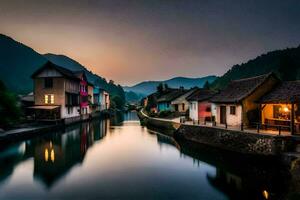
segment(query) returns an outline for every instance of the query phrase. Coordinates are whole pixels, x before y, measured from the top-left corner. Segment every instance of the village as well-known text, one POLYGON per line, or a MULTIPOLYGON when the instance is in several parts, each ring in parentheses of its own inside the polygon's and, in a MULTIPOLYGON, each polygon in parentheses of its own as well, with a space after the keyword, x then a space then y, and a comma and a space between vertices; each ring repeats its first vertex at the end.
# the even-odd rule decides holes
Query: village
MULTIPOLYGON (((280 152, 287 150, 288 141, 295 140, 300 132, 299 109, 300 81, 281 81, 275 73, 269 73, 262 75, 243 79, 233 80, 223 89, 217 91, 206 88, 195 88, 187 89, 181 88, 175 89, 163 84, 159 86, 157 91, 145 98, 142 102, 143 106, 141 118, 149 118, 149 124, 163 128, 167 128, 161 124, 168 123, 173 123, 174 130, 182 133, 183 138, 194 141, 211 145, 216 145, 222 148, 228 148, 227 144, 231 147, 233 143, 245 143, 245 147, 251 145, 251 142, 246 139, 249 135, 259 138, 253 145, 257 145, 257 143, 264 143, 261 137, 274 138, 265 143, 271 143, 280 138, 282 143, 286 143, 281 148, 280 152), (229 134, 229 137, 237 137, 241 140, 233 142, 233 139, 224 140, 218 145, 216 141, 206 141, 216 137, 219 141, 221 136, 217 133, 223 130, 227 130, 223 134, 229 134), (212 134, 203 139, 201 135, 206 135, 202 132, 212 132, 212 134), (154 122, 161 120, 160 126, 154 122), (187 136, 193 132, 194 135, 187 136), (186 128, 180 128, 186 125, 186 128), (206 129, 210 127, 214 129, 206 129)), ((247 149, 247 153, 267 153, 266 150, 273 153, 278 152, 273 145, 263 144, 259 151, 255 151, 247 149)), ((230 149, 236 151, 244 151, 242 147, 230 149)))

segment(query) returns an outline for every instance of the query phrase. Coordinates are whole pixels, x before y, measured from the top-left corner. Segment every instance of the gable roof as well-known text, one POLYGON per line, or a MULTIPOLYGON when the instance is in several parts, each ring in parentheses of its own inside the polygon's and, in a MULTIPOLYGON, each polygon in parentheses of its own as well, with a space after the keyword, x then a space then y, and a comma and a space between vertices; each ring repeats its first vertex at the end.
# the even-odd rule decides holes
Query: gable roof
POLYGON ((187 97, 187 100, 190 101, 199 101, 197 102, 208 100, 216 94, 216 92, 211 90, 199 88, 197 88, 197 90, 192 93, 192 94, 187 97))
POLYGON ((187 101, 187 97, 188 97, 199 88, 194 87, 196 88, 192 88, 188 90, 183 94, 179 96, 174 99, 173 99, 171 103, 174 104, 179 104, 183 102, 183 101, 187 101))
POLYGON ((227 87, 223 90, 222 90, 217 94, 211 98, 211 102, 218 103, 236 103, 241 101, 247 97, 251 94, 268 79, 271 77, 278 79, 276 75, 272 73, 267 74, 254 77, 236 80, 231 81, 227 87))
POLYGON ((180 96, 186 93, 187 91, 188 90, 180 89, 171 89, 170 91, 165 94, 164 94, 157 99, 158 104, 159 103, 164 102, 170 102, 180 96))
POLYGON ((51 68, 56 70, 62 74, 64 76, 68 78, 78 80, 78 76, 77 78, 72 71, 65 68, 59 66, 49 61, 47 61, 42 67, 37 70, 32 74, 31 78, 34 78, 44 70, 48 68, 51 68))
POLYGON ((291 102, 293 98, 298 99, 300 99, 300 81, 285 81, 280 84, 267 94, 262 97, 259 102, 262 103, 291 103, 291 102))

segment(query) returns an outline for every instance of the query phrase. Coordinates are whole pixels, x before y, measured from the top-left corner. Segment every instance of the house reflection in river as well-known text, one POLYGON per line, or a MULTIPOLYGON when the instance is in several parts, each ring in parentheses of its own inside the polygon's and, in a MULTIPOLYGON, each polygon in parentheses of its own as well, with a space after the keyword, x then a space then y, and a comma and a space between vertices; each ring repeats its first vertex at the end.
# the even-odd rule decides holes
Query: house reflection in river
POLYGON ((50 136, 46 136, 42 138, 39 138, 28 143, 26 148, 27 154, 31 154, 34 158, 34 176, 36 180, 39 180, 43 183, 49 188, 52 186, 73 167, 83 162, 84 158, 89 147, 93 145, 95 141, 99 140, 106 135, 107 125, 107 121, 103 120, 104 121, 96 121, 89 123, 83 123, 79 126, 67 127, 64 134, 57 133, 50 136))

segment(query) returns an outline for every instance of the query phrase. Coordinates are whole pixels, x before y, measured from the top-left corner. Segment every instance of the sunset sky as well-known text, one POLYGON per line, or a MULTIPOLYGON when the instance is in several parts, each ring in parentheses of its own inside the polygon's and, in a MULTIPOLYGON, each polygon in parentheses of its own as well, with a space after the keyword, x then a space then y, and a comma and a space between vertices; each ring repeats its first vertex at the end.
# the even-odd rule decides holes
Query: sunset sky
POLYGON ((177 76, 199 77, 212 74, 221 75, 233 65, 246 61, 270 50, 281 49, 288 47, 297 47, 300 43, 300 0, 278 0, 237 1, 181 0, 109 0, 105 1, 97 0, 45 0, 0 0, 0 32, 9 36, 33 48, 40 53, 47 53, 64 54, 76 60, 94 72, 108 79, 112 79, 123 85, 131 85, 144 80, 162 80, 177 76))

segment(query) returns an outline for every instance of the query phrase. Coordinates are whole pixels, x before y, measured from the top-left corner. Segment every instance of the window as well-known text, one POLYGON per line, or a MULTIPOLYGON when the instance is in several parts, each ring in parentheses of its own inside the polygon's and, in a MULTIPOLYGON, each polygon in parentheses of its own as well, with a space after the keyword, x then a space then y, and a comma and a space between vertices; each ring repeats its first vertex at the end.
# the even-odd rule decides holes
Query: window
POLYGON ((44 81, 44 88, 52 88, 53 86, 53 78, 45 78, 44 81))
POLYGON ((183 112, 185 109, 185 104, 183 102, 182 107, 183 112))
POLYGON ((52 94, 47 94, 43 97, 45 98, 44 101, 45 99, 45 104, 54 104, 54 95, 52 94))
POLYGON ((211 112, 211 106, 207 106, 206 108, 206 112, 211 112))
POLYGON ((236 107, 234 106, 230 106, 230 113, 231 115, 235 115, 236 113, 236 107))

